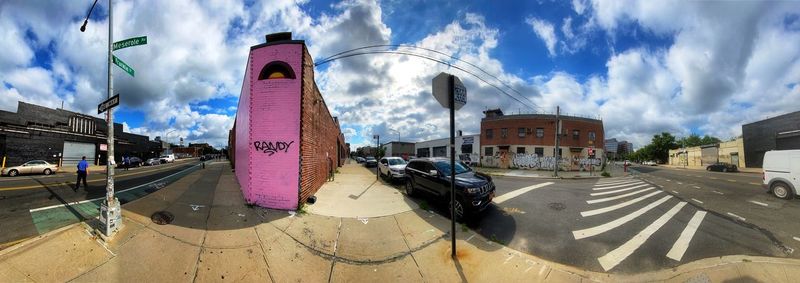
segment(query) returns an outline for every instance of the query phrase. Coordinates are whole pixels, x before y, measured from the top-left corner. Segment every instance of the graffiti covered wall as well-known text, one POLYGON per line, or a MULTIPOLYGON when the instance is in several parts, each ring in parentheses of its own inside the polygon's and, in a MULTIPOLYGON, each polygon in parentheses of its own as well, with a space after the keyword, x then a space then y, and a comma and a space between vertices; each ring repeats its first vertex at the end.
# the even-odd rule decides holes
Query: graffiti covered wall
MULTIPOLYGON (((556 159, 552 156, 548 156, 540 157, 535 154, 515 154, 502 152, 504 153, 498 153, 493 156, 483 156, 481 159, 483 167, 510 168, 540 170, 554 170, 556 165, 556 159)), ((602 163, 601 159, 579 158, 563 157, 558 161, 559 170, 568 171, 581 171, 598 170, 602 163)))
POLYGON ((303 44, 279 44, 266 46, 251 50, 237 116, 236 139, 236 174, 247 202, 265 207, 280 209, 295 209, 298 205, 300 152, 300 112, 301 74, 303 51, 303 44), (264 69, 269 63, 279 62, 282 67, 288 66, 293 76, 280 76, 275 79, 268 73, 269 78, 264 77, 264 69))

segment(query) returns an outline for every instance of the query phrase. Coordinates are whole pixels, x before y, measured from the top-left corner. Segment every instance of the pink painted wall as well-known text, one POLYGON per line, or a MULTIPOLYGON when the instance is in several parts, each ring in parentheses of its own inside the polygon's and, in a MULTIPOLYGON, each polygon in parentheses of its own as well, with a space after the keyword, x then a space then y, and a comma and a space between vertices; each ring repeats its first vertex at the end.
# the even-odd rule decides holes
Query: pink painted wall
POLYGON ((278 44, 251 50, 237 115, 236 152, 236 174, 247 202, 264 207, 280 209, 297 209, 299 194, 300 142, 300 102, 301 96, 303 44, 278 44), (258 75, 263 67, 273 61, 283 61, 291 67, 296 75, 295 79, 258 80, 258 75))

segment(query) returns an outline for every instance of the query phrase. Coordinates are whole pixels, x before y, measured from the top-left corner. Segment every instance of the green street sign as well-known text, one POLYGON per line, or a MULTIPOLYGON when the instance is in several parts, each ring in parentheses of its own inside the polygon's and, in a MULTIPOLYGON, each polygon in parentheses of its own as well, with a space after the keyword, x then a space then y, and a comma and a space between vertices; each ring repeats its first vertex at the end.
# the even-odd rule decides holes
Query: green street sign
POLYGON ((127 39, 113 43, 112 48, 114 50, 116 50, 134 46, 147 44, 147 38, 146 36, 142 36, 140 37, 136 37, 127 39))
POLYGON ((134 77, 134 69, 133 69, 124 62, 115 56, 113 56, 113 63, 118 66, 123 70, 133 77, 134 77))

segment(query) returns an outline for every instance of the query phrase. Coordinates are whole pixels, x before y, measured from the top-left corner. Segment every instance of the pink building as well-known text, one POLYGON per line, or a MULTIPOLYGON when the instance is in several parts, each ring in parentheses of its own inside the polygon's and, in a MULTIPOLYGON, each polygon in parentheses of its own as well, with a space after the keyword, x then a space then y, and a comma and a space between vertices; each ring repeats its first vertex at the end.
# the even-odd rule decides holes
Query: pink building
POLYGON ((236 176, 247 202, 264 207, 280 209, 295 209, 310 196, 314 194, 327 179, 328 174, 340 166, 347 153, 337 118, 331 116, 314 81, 312 60, 303 40, 291 40, 291 33, 278 33, 265 36, 268 42, 251 47, 240 97, 235 123, 229 137, 229 147, 236 176))

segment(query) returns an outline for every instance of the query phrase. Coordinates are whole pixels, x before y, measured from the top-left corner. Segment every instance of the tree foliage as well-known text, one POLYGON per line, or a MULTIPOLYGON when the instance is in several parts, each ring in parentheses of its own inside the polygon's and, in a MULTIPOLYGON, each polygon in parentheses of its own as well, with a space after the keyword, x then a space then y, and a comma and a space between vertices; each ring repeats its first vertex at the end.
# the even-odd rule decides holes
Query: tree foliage
POLYGON ((690 136, 682 138, 676 142, 678 145, 684 147, 691 147, 705 145, 720 143, 721 141, 719 138, 707 135, 704 135, 701 139, 701 137, 695 134, 691 134, 690 136))

